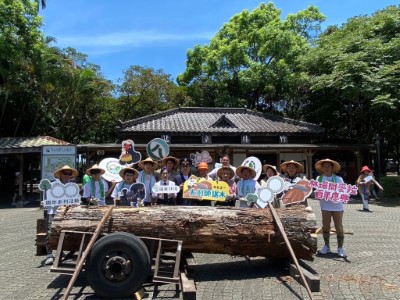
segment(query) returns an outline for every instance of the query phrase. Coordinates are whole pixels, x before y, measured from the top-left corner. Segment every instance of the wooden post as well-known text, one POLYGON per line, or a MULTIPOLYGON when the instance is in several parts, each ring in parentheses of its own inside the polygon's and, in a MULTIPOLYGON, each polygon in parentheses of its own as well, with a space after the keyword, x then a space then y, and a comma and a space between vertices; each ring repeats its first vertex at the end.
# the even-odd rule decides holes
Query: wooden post
POLYGON ((62 299, 65 300, 67 299, 73 286, 73 285, 77 278, 83 266, 83 264, 87 257, 90 251, 97 239, 100 234, 103 225, 106 221, 110 215, 114 207, 115 206, 111 206, 108 210, 104 215, 100 222, 97 226, 95 231, 93 235, 81 257, 77 265, 73 275, 69 283, 66 291, 62 299))
POLYGON ((297 268, 301 278, 304 286, 306 289, 311 300, 314 300, 312 293, 308 284, 305 278, 301 268, 287 236, 282 223, 273 206, 269 204, 270 205, 268 205, 274 218, 287 246, 293 260, 297 268))

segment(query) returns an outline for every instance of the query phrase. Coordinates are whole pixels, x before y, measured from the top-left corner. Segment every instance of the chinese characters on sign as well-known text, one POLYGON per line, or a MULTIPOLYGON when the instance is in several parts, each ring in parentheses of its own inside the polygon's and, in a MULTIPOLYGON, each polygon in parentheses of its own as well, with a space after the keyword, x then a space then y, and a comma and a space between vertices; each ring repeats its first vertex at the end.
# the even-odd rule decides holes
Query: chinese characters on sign
POLYGON ((310 186, 315 189, 315 198, 319 200, 332 201, 335 203, 341 202, 346 203, 350 200, 350 195, 357 195, 357 186, 344 183, 323 182, 319 182, 315 180, 310 180, 310 186))

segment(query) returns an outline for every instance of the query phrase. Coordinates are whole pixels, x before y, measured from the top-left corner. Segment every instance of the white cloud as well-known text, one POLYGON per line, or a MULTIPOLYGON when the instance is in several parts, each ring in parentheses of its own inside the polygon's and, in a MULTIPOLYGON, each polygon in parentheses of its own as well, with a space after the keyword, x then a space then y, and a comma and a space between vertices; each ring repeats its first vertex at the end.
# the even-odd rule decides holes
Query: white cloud
POLYGON ((163 33, 152 31, 131 31, 129 32, 118 32, 106 34, 83 36, 85 35, 63 36, 57 36, 57 45, 64 47, 68 46, 73 47, 125 47, 123 48, 139 47, 143 45, 156 44, 158 45, 163 42, 189 41, 192 40, 196 42, 199 41, 210 40, 215 34, 215 32, 208 32, 189 34, 179 34, 163 33))

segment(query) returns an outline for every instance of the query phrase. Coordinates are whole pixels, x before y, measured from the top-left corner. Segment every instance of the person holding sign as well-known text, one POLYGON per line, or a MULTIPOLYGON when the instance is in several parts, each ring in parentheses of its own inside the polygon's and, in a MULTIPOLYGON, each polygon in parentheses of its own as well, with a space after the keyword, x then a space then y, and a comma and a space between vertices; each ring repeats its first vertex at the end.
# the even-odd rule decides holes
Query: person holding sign
MULTIPOLYGON (((54 256, 51 249, 48 246, 48 241, 50 234, 52 222, 56 213, 58 206, 49 206, 47 209, 47 213, 45 222, 47 231, 47 234, 45 240, 46 244, 47 256, 45 263, 45 265, 52 265, 54 260, 54 256)), ((67 184, 76 177, 77 177, 79 173, 76 169, 72 168, 66 165, 61 168, 55 171, 52 175, 57 179, 55 180, 63 184, 67 184)))
POLYGON ((165 167, 166 167, 168 171, 169 175, 169 180, 174 181, 175 176, 178 174, 179 161, 177 158, 170 156, 168 156, 164 158, 161 163, 162 168, 158 169, 160 170, 155 171, 155 175, 160 181, 162 177, 161 173, 164 166, 165 167))
POLYGON ((106 171, 100 167, 96 164, 91 167, 92 168, 87 169, 85 173, 90 176, 91 176, 91 180, 84 185, 83 197, 83 202, 89 204, 92 199, 98 199, 98 205, 106 205, 106 197, 108 197, 115 186, 117 182, 114 181, 112 184, 112 188, 110 190, 106 180, 102 179, 101 177, 106 171))
POLYGON ((237 197, 241 200, 240 203, 240 207, 250 207, 247 203, 246 199, 245 199, 248 194, 254 194, 257 189, 261 187, 260 184, 253 178, 256 176, 256 172, 254 169, 247 166, 241 166, 236 169, 236 175, 240 177, 241 178, 237 183, 237 197))
POLYGON ((224 205, 229 206, 234 206, 235 204, 236 197, 237 191, 237 186, 235 180, 231 179, 235 177, 235 173, 233 169, 231 167, 227 166, 222 166, 217 172, 218 178, 223 181, 227 183, 229 187, 229 194, 225 196, 225 201, 224 205))
POLYGON ((115 205, 121 204, 120 203, 121 199, 120 198, 122 195, 122 190, 125 189, 129 190, 134 183, 135 183, 138 176, 138 172, 134 168, 128 167, 124 167, 126 168, 121 169, 119 173, 119 176, 124 179, 123 180, 117 184, 112 192, 111 197, 113 198, 114 204, 115 205))
MULTIPOLYGON (((262 187, 267 187, 267 185, 268 179, 274 176, 279 176, 279 173, 276 167, 276 166, 265 164, 262 168, 263 172, 266 176, 265 178, 260 181, 261 188, 262 187)), ((274 196, 273 205, 275 207, 280 207, 280 201, 277 196, 277 195, 274 196)))
MULTIPOLYGON (((331 218, 333 220, 336 231, 338 248, 338 257, 346 257, 343 247, 344 239, 344 232, 342 222, 344 210, 343 201, 334 201, 331 199, 321 199, 320 203, 322 218, 322 227, 324 243, 323 248, 318 252, 321 254, 326 254, 331 252, 329 240, 330 238, 331 218)), ((344 183, 343 179, 337 175, 340 171, 341 167, 339 163, 330 159, 324 159, 316 162, 315 166, 315 170, 322 174, 315 179, 320 183, 327 182, 331 182, 335 184, 340 184, 344 183)))
POLYGON ((138 166, 143 170, 139 172, 137 182, 143 183, 145 187, 146 197, 145 195, 144 204, 146 206, 151 206, 152 202, 152 189, 156 182, 156 179, 153 173, 153 170, 157 168, 158 164, 155 160, 154 162, 150 157, 147 157, 147 158, 139 162, 138 166))
POLYGON ((373 176, 371 176, 372 170, 370 170, 368 166, 363 166, 360 172, 360 174, 356 182, 357 186, 358 186, 358 190, 361 196, 363 204, 363 211, 369 212, 369 200, 371 193, 370 191, 373 187, 375 183, 375 180, 373 176))
MULTIPOLYGON (((176 201, 177 193, 152 193, 153 199, 153 203, 157 204, 168 205, 176 205, 176 201)), ((168 169, 165 165, 161 170, 161 180, 155 183, 155 188, 156 186, 157 190, 165 186, 175 186, 175 182, 169 180, 169 173, 168 169)))

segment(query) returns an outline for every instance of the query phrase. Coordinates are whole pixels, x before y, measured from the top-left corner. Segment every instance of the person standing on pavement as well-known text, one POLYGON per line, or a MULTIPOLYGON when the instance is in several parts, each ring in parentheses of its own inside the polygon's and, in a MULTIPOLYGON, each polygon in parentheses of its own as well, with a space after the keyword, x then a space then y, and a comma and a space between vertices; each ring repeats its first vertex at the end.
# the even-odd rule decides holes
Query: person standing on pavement
POLYGON ((362 199, 363 205, 363 211, 370 212, 369 207, 369 199, 371 194, 370 190, 374 187, 374 183, 373 176, 369 176, 372 172, 368 166, 363 166, 360 172, 360 174, 356 182, 357 187, 362 199), (369 178, 368 182, 366 179, 369 178))
MULTIPOLYGON (((52 222, 56 213, 58 206, 52 206, 47 208, 47 213, 45 222, 46 226, 47 234, 45 239, 46 245, 47 254, 47 258, 44 265, 52 265, 54 260, 54 256, 51 249, 49 248, 48 244, 51 228, 52 222)), ((63 183, 61 184, 66 184, 70 182, 79 175, 77 170, 66 165, 61 168, 55 171, 53 175, 56 179, 56 181, 63 183)))
MULTIPOLYGON (((322 227, 324 243, 323 248, 318 252, 324 255, 331 252, 330 245, 330 237, 331 219, 333 219, 337 237, 338 255, 340 257, 345 257, 346 255, 343 248, 344 238, 344 232, 342 222, 344 210, 344 206, 342 201, 334 202, 329 200, 321 199, 320 203, 322 218, 322 227)), ((339 184, 344 182, 342 178, 337 175, 340 171, 341 167, 339 163, 333 160, 327 158, 316 162, 315 166, 315 170, 322 174, 315 179, 319 182, 330 182, 339 184)))

